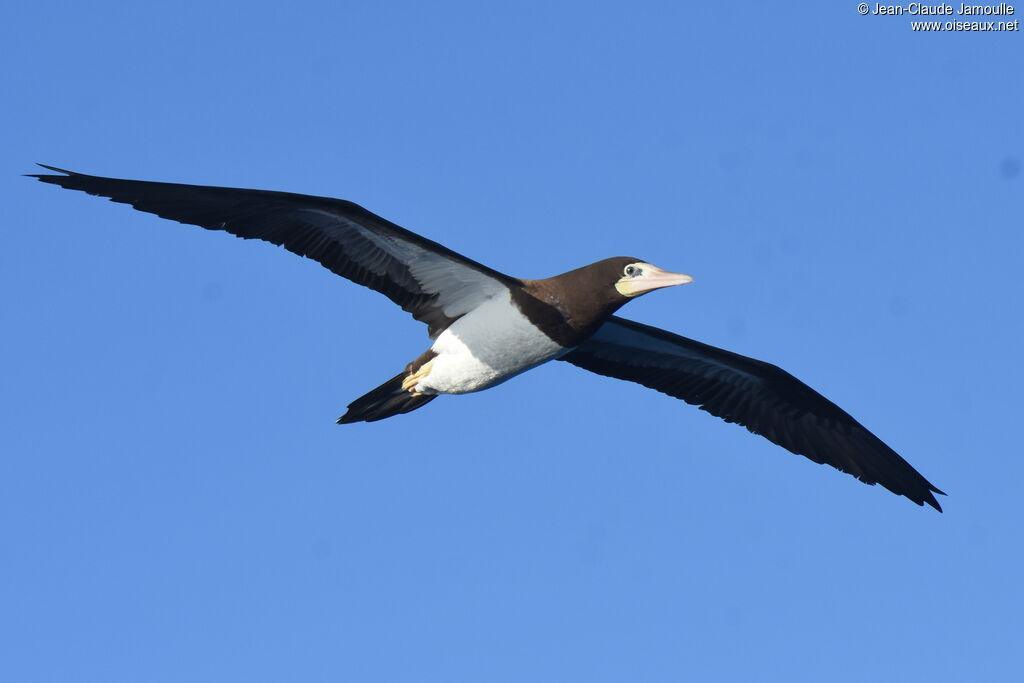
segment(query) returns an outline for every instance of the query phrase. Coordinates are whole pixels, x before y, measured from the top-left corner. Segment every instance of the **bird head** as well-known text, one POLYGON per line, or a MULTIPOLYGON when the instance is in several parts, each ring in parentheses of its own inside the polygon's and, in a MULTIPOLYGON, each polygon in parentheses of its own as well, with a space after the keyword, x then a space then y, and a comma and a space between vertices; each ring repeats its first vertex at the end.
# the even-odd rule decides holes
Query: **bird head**
POLYGON ((652 264, 636 259, 623 257, 607 260, 610 273, 614 278, 614 288, 623 297, 631 299, 657 289, 685 284, 693 281, 692 277, 688 275, 666 271, 652 264))

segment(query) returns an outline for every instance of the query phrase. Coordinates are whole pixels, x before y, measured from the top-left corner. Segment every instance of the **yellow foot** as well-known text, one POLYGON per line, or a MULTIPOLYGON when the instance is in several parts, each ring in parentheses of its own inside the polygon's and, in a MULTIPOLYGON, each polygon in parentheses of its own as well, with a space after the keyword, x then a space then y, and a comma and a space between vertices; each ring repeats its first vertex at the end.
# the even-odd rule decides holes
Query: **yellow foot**
POLYGON ((402 383, 402 388, 410 393, 414 396, 421 396, 421 392, 415 391, 415 387, 424 379, 429 375, 432 366, 433 358, 419 368, 416 372, 411 374, 404 379, 402 383))

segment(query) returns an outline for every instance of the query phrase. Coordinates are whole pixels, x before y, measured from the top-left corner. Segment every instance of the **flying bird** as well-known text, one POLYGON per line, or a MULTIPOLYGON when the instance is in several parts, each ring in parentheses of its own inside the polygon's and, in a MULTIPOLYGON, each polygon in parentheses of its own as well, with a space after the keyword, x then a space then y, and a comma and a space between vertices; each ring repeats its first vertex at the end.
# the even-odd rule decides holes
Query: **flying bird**
POLYGON ((442 394, 462 394, 488 389, 543 363, 558 359, 601 375, 638 383, 690 403, 728 422, 734 422, 792 452, 832 466, 869 484, 877 484, 920 505, 925 503, 942 512, 934 494, 943 494, 899 455, 838 406, 777 366, 613 315, 625 303, 648 292, 691 282, 691 276, 669 272, 636 257, 612 257, 547 279, 533 280, 510 277, 394 224, 347 200, 280 192, 106 178, 44 166, 56 174, 30 174, 40 181, 103 197, 170 220, 226 232, 245 239, 261 239, 314 260, 335 273, 383 294, 426 325, 433 345, 391 379, 351 403, 337 423, 372 422, 418 409, 442 394))

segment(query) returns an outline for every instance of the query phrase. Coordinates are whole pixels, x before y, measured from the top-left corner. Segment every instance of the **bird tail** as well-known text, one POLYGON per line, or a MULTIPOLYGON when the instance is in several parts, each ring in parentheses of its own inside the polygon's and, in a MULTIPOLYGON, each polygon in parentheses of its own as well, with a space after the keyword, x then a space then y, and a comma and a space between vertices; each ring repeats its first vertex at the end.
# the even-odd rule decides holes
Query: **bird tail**
POLYGON ((348 424, 362 421, 371 422, 381 420, 396 415, 413 411, 436 398, 436 394, 424 394, 416 395, 403 388, 402 383, 410 373, 406 370, 349 404, 347 412, 336 420, 338 424, 348 424))

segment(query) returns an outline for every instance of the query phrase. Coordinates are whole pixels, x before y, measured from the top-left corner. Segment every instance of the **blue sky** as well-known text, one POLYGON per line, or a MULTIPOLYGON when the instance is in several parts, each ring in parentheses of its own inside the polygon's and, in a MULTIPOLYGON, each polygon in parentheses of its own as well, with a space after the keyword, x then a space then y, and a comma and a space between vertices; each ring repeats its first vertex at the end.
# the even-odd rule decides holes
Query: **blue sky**
POLYGON ((0 679, 8 681, 922 681, 1005 680, 1023 666, 1019 487, 1024 475, 1020 441, 1023 103, 1021 33, 912 33, 907 17, 859 16, 855 3, 519 3, 498 8, 472 3, 85 4, 57 2, 12 4, 0 29, 3 226, 0 523, 0 679), (695 276, 696 282, 630 303, 623 315, 781 365, 844 407, 948 493, 941 515, 804 459, 665 396, 554 363, 477 396, 441 398, 418 412, 374 424, 335 426, 347 403, 390 377, 428 345, 425 329, 383 298, 279 249, 177 224, 22 178, 36 161, 111 176, 284 190, 343 197, 510 275, 542 278, 610 255, 631 254, 695 276))

